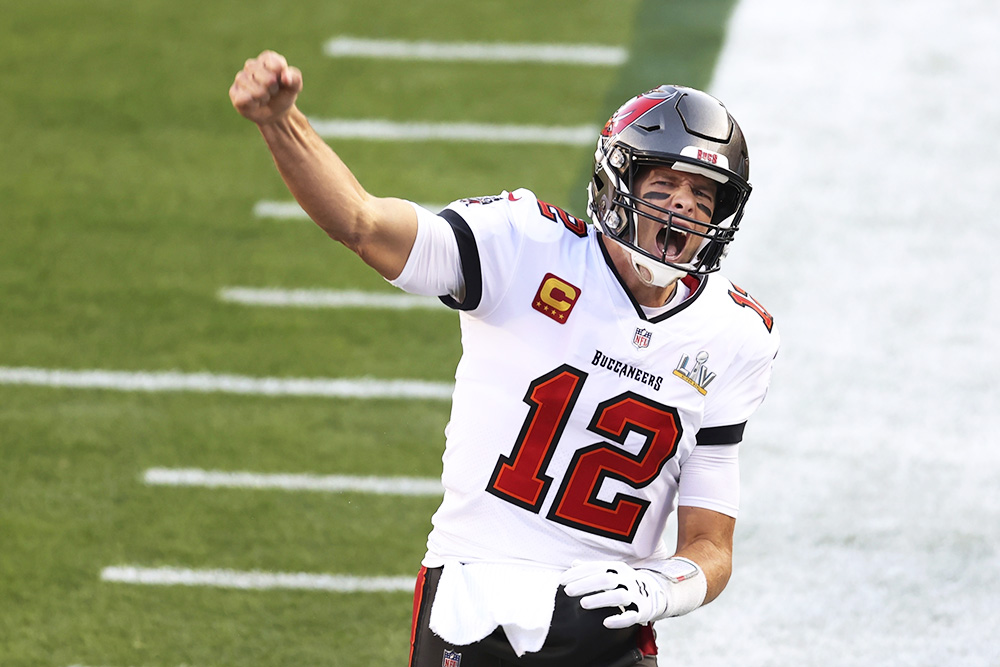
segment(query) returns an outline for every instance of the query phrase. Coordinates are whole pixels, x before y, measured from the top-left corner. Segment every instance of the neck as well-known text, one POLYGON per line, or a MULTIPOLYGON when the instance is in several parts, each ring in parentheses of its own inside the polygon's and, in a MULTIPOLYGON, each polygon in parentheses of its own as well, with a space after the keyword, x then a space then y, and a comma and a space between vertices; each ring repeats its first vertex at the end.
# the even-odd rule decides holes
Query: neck
POLYGON ((635 280, 636 285, 626 280, 627 287, 640 305, 645 307, 658 308, 664 306, 670 299, 673 295, 676 288, 676 281, 665 287, 656 287, 648 285, 641 280, 630 265, 624 270, 628 271, 635 280))
POLYGON ((606 249, 616 269, 624 282, 627 289, 641 306, 655 308, 661 307, 667 303, 674 293, 676 286, 676 281, 664 287, 654 286, 647 283, 637 274, 629 255, 620 244, 614 241, 606 242, 602 234, 600 241, 606 249))

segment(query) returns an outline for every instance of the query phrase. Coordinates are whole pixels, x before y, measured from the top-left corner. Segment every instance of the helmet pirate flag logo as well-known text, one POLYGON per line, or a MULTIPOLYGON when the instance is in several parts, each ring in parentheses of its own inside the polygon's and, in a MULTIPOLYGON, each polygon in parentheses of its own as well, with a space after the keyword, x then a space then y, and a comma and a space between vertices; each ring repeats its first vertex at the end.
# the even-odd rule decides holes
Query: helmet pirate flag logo
POLYGON ((655 89, 633 98, 617 110, 608 121, 601 132, 602 136, 607 137, 614 136, 629 126, 650 110, 676 95, 676 90, 665 91, 655 89))

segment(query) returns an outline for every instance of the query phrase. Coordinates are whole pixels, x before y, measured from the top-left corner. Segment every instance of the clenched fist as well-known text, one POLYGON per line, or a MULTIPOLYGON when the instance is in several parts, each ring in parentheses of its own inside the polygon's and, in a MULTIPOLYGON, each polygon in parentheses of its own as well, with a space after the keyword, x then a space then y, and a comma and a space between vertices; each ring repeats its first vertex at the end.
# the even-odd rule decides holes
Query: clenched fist
POLYGON ((262 125, 271 123, 283 117, 293 105, 303 85, 302 75, 299 69, 289 66, 285 58, 279 54, 272 51, 264 51, 257 57, 246 61, 244 67, 236 76, 229 93, 233 105, 239 113, 250 120, 262 125))

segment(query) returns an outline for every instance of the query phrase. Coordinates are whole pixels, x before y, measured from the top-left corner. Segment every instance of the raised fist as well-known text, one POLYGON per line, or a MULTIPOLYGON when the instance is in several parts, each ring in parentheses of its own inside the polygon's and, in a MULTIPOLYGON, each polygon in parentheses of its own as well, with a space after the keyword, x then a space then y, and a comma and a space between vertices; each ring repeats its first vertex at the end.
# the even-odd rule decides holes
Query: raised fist
POLYGON ((238 72, 229 93, 233 105, 241 115, 259 124, 269 124, 281 118, 293 105, 303 85, 302 75, 299 69, 289 66, 283 56, 272 51, 264 51, 258 57, 247 60, 242 70, 238 72))

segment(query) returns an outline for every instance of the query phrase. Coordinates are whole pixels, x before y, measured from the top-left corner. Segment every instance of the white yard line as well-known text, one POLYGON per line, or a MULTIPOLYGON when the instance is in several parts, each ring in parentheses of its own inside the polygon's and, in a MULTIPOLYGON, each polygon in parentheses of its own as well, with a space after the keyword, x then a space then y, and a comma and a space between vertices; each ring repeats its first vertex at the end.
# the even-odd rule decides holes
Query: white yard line
POLYGON ((353 290, 305 289, 293 289, 234 287, 220 289, 219 298, 225 302, 254 306, 314 308, 369 308, 403 310, 426 309, 454 312, 435 298, 406 294, 365 292, 353 290))
POLYGON ((309 220, 309 215, 294 201, 281 201, 263 200, 258 202, 254 205, 253 212, 254 217, 261 218, 296 219, 309 220))
POLYGON ((531 144, 549 144, 579 146, 595 146, 600 128, 588 125, 572 126, 547 126, 498 124, 397 122, 383 120, 310 118, 310 123, 319 135, 324 138, 356 139, 394 141, 432 141, 531 144))
POLYGON ((200 570, 166 567, 115 566, 103 568, 100 577, 102 581, 118 583, 159 586, 198 586, 252 590, 290 589, 341 592, 413 592, 416 578, 403 576, 393 577, 364 577, 341 575, 298 573, 278 573, 255 571, 240 571, 224 569, 210 569, 200 570))
POLYGON ((618 67, 628 60, 628 51, 621 47, 586 44, 482 43, 448 43, 425 41, 413 41, 370 39, 341 36, 330 40, 324 46, 324 54, 331 57, 344 57, 436 61, 466 61, 500 63, 528 62, 533 63, 618 67))
POLYGON ((313 491, 333 493, 356 492, 386 495, 439 496, 444 493, 440 480, 424 478, 297 474, 266 474, 246 472, 232 472, 191 469, 150 468, 143 474, 144 484, 155 486, 258 489, 263 490, 313 491))
POLYGON ((0 367, 0 385, 25 385, 64 388, 115 390, 119 391, 228 393, 249 395, 333 397, 372 399, 388 398, 449 400, 454 386, 449 383, 409 380, 342 379, 254 377, 205 373, 157 372, 133 372, 98 370, 70 370, 12 367, 0 367))
MULTIPOLYGON (((306 220, 310 219, 307 213, 294 201, 261 200, 255 203, 253 210, 253 216, 260 218, 306 220)), ((438 212, 445 208, 447 204, 433 203, 418 203, 418 205, 434 213, 438 212)))

